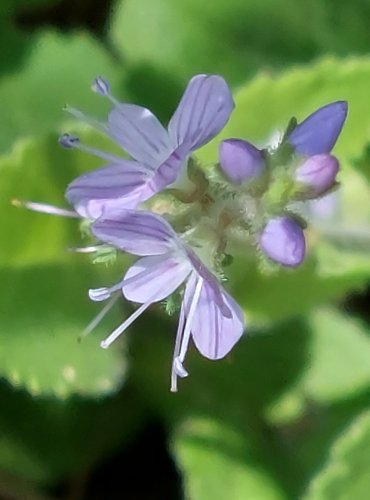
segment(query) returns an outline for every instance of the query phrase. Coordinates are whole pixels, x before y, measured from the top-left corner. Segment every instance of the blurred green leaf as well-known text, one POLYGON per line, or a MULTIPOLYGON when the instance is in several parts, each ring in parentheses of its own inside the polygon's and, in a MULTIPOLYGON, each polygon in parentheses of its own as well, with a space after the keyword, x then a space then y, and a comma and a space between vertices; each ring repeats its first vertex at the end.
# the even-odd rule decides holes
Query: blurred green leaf
POLYGON ((301 375, 293 386, 278 400, 274 401, 267 414, 268 418, 275 423, 282 422, 302 414, 307 404, 327 405, 333 402, 355 397, 362 392, 370 388, 370 339, 367 328, 360 322, 336 310, 321 309, 311 314, 308 319, 311 332, 310 341, 307 349, 309 362, 303 367, 301 375))
POLYGON ((338 437, 331 450, 326 464, 313 480, 307 493, 303 498, 306 500, 343 500, 351 498, 360 500, 367 499, 370 485, 370 470, 368 464, 368 452, 370 444, 370 414, 368 411, 361 414, 342 435, 338 437))
POLYGON ((59 0, 2 0, 0 10, 0 45, 2 49, 0 53, 0 77, 3 77, 7 72, 16 70, 24 61, 28 55, 36 37, 33 33, 22 31, 17 22, 17 15, 23 12, 29 12, 36 8, 42 7, 48 4, 56 3, 59 0))
POLYGON ((177 463, 184 476, 185 498, 193 500, 223 500, 227 498, 235 500, 243 500, 250 497, 256 500, 271 500, 289 498, 267 466, 258 458, 258 454, 246 437, 238 430, 230 427, 227 423, 209 418, 194 417, 190 418, 180 425, 174 436, 172 445, 177 463))
MULTIPOLYGON (((178 2, 171 0, 121 0, 113 12, 111 26, 111 40, 132 67, 148 66, 163 70, 184 85, 189 78, 197 73, 220 73, 232 84, 239 84, 249 75, 262 68, 279 67, 294 62, 307 62, 324 53, 335 53, 343 55, 368 52, 370 41, 367 21, 370 9, 368 0, 359 0, 354 10, 344 1, 331 1, 313 0, 304 4, 289 0, 267 0, 262 3, 249 0, 216 0, 211 3, 194 0, 185 0, 178 2)), ((163 94, 164 103, 167 96, 163 94)))
MULTIPOLYGON (((102 160, 78 151, 66 151, 57 144, 57 134, 47 134, 36 139, 17 142, 11 153, 0 157, 0 208, 2 215, 0 219, 0 229, 4 236, 0 250, 0 266, 23 267, 29 265, 46 265, 57 262, 64 263, 70 259, 71 254, 67 248, 87 245, 88 241, 81 238, 78 220, 41 214, 13 206, 11 200, 27 200, 55 205, 66 209, 70 208, 64 198, 66 187, 78 174, 102 165, 102 160)), ((99 134, 83 128, 76 129, 83 141, 95 146, 110 149, 110 141, 99 134)))
POLYGON ((61 110, 65 104, 74 104, 88 114, 98 114, 107 109, 107 105, 101 97, 92 93, 90 89, 91 82, 98 75, 103 75, 109 79, 117 90, 120 77, 119 69, 97 41, 83 32, 69 36, 62 36, 52 32, 39 35, 32 47, 32 51, 26 63, 20 72, 3 78, 0 82, 0 99, 2 103, 2 118, 0 126, 0 151, 9 148, 16 139, 26 136, 35 136, 40 133, 59 130, 61 122, 65 121, 65 113, 61 110))
MULTIPOLYGON (((89 321, 101 309, 89 304, 87 293, 89 286, 96 284, 97 280, 91 267, 77 263, 67 266, 31 268, 14 271, 0 270, 2 284, 1 295, 0 370, 0 374, 15 385, 25 387, 34 394, 54 394, 64 397, 74 393, 82 394, 99 395, 115 391, 122 383, 128 365, 118 349, 102 350, 99 345, 99 341, 107 332, 101 328, 79 343, 78 338, 89 321)), ((105 327, 113 325, 108 320, 105 327)))

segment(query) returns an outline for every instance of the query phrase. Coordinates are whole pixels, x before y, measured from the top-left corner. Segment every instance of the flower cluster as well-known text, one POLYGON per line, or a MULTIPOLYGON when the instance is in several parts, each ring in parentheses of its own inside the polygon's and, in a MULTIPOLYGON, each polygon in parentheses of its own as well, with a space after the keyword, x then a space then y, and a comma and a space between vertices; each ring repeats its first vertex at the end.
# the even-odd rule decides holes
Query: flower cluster
MULTIPOLYGON (((117 284, 109 288, 91 289, 89 295, 94 302, 116 297, 120 291, 126 299, 140 305, 131 316, 113 331, 101 345, 105 349, 132 324, 149 306, 172 297, 179 310, 179 321, 172 365, 171 390, 177 391, 177 378, 187 376, 184 361, 190 338, 202 355, 210 359, 223 358, 245 332, 246 324, 243 312, 221 283, 226 280, 225 267, 235 255, 255 253, 258 258, 275 266, 297 267, 303 262, 306 251, 304 229, 306 224, 296 206, 320 198, 337 187, 338 160, 330 153, 346 119, 347 105, 342 100, 322 107, 299 124, 293 118, 276 145, 259 148, 240 138, 224 139, 219 145, 219 160, 212 168, 204 169, 193 155, 195 151, 217 136, 227 123, 234 108, 232 95, 224 79, 216 75, 197 75, 191 79, 166 129, 148 109, 135 105, 118 102, 111 94, 109 85, 101 76, 94 81, 93 90, 111 101, 113 108, 104 124, 93 121, 75 109, 69 109, 73 115, 90 122, 115 141, 125 153, 123 158, 81 144, 78 137, 63 134, 59 143, 66 148, 77 148, 100 157, 107 163, 99 169, 80 176, 68 186, 65 196, 74 209, 70 212, 31 203, 29 207, 48 212, 79 217, 88 222, 92 235, 98 242, 139 257, 117 284)), ((89 332, 101 318, 101 314, 89 327, 89 332)))

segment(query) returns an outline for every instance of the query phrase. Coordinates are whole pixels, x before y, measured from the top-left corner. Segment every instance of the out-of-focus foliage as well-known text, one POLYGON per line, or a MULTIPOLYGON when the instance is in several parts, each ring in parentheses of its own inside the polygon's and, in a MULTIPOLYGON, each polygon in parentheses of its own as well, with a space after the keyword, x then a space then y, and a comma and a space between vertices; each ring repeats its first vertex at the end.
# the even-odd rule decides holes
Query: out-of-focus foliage
POLYGON ((216 0, 211 2, 192 0, 122 0, 112 19, 111 38, 130 65, 157 68, 184 84, 193 73, 216 72, 224 75, 232 84, 240 84, 248 76, 261 68, 280 67, 288 62, 308 61, 326 52, 344 55, 354 52, 363 53, 368 51, 370 44, 368 25, 370 6, 368 0, 358 0, 355 9, 343 0, 335 1, 310 0, 304 3, 291 0, 268 0, 263 2, 239 0, 216 0))
POLYGON ((366 465, 370 440, 370 427, 369 412, 367 411, 360 415, 334 444, 331 450, 326 464, 321 472, 313 480, 309 490, 303 498, 306 500, 325 500, 355 498, 361 499, 367 497, 370 480, 370 473, 369 469, 366 465))
MULTIPOLYGON (((64 3, 58 0, 6 1, 0 5, 0 152, 0 278, 0 364, 2 408, 0 412, 0 497, 38 499, 59 481, 81 485, 97 466, 119 449, 125 449, 152 416, 164 426, 185 494, 190 500, 239 499, 267 500, 301 498, 307 500, 352 498, 367 500, 370 478, 368 459, 369 437, 370 354, 369 327, 364 318, 351 318, 337 307, 338 301, 366 286, 370 272, 370 206, 369 202, 370 82, 370 2, 269 0, 214 0, 117 0, 107 18, 104 41, 81 29, 66 34, 37 26, 27 34, 17 21, 20 13, 64 3), (76 130, 86 143, 109 150, 107 139, 76 124, 61 108, 67 103, 103 120, 109 105, 88 89, 93 78, 100 74, 109 78, 115 95, 151 107, 162 118, 167 120, 189 77, 198 72, 222 73, 235 90, 236 110, 222 135, 198 154, 206 166, 217 159, 217 144, 222 137, 240 137, 262 145, 294 115, 300 120, 322 105, 341 98, 349 101, 349 117, 335 151, 342 164, 338 211, 325 227, 315 220, 309 233, 309 259, 302 269, 264 274, 254 260, 237 259, 230 268, 228 285, 245 309, 250 328, 229 357, 214 364, 191 350, 187 364, 191 377, 180 382, 179 394, 169 394, 169 376, 176 323, 165 318, 160 304, 132 327, 126 339, 104 352, 98 342, 130 312, 118 303, 101 326, 79 344, 78 337, 99 308, 88 301, 87 289, 113 284, 122 277, 124 261, 109 266, 93 264, 88 256, 67 251, 71 247, 89 245, 90 241, 82 236, 77 221, 33 213, 10 205, 12 199, 28 199, 67 207, 63 195, 66 186, 78 173, 100 166, 102 161, 77 151, 62 151, 57 144, 57 133, 76 130)), ((125 496, 128 479, 119 468, 119 497, 125 496)))
POLYGON ((92 115, 103 112, 106 108, 104 101, 90 91, 90 86, 94 77, 101 74, 109 78, 116 87, 119 80, 119 74, 111 58, 96 40, 81 32, 73 36, 61 36, 54 33, 46 33, 38 36, 27 61, 19 72, 5 77, 0 82, 0 94, 2 98, 2 118, 0 126, 0 149, 7 149, 16 139, 20 137, 45 133, 51 130, 59 130, 61 122, 67 120, 62 108, 67 104, 71 104, 71 99, 92 115))

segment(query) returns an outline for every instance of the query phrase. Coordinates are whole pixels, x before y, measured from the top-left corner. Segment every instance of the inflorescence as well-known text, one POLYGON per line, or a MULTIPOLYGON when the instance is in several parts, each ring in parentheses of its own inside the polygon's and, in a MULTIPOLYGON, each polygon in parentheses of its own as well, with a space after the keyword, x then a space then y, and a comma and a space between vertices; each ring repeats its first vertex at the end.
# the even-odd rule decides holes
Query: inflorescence
POLYGON ((106 123, 97 122, 75 109, 68 109, 74 117, 85 120, 110 137, 129 155, 128 159, 83 145, 77 137, 64 134, 58 141, 65 148, 82 150, 102 158, 106 164, 101 168, 79 177, 67 186, 66 197, 74 210, 66 210, 35 203, 25 203, 29 208, 49 213, 81 218, 96 240, 96 245, 85 250, 96 252, 113 248, 139 257, 115 286, 89 290, 92 301, 108 301, 107 305, 84 333, 91 331, 107 312, 120 292, 127 300, 140 304, 136 311, 112 332, 100 345, 107 349, 150 305, 172 297, 174 293, 179 311, 179 320, 171 373, 171 391, 177 391, 177 378, 188 376, 184 363, 190 337, 202 355, 210 359, 220 359, 229 352, 245 331, 246 325, 243 311, 224 288, 225 268, 235 256, 256 253, 262 261, 292 268, 299 266, 305 258, 306 246, 304 231, 306 223, 298 206, 320 198, 337 188, 338 161, 331 153, 347 116, 347 103, 343 101, 334 102, 320 108, 300 123, 292 119, 276 145, 259 148, 243 139, 231 138, 220 142, 218 164, 205 169, 193 155, 195 151, 217 136, 227 123, 234 108, 232 95, 224 79, 216 75, 197 75, 191 79, 166 129, 150 111, 144 107, 119 102, 111 95, 109 83, 99 76, 93 83, 93 90, 111 101, 113 108, 106 123))

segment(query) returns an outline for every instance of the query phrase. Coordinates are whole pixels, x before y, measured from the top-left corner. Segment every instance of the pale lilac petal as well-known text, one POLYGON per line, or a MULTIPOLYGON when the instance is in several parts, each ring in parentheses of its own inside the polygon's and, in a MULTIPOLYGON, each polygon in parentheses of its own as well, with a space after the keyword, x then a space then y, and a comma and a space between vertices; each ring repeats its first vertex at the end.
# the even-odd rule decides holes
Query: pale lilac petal
POLYGON ((297 153, 309 156, 319 154, 329 153, 333 148, 342 129, 347 115, 348 107, 347 102, 343 101, 338 101, 329 104, 319 109, 308 117, 296 127, 288 137, 288 141, 294 148, 297 153))
POLYGON ((215 75, 197 75, 191 79, 171 120, 168 129, 172 142, 175 147, 185 142, 191 142, 191 150, 195 150, 205 144, 218 134, 223 128, 227 122, 234 107, 234 104, 231 93, 225 81, 222 77, 215 75))
POLYGON ((158 120, 148 109, 136 105, 119 103, 108 116, 108 125, 109 133, 114 140, 128 153, 136 160, 153 169, 157 168, 169 155, 173 148, 171 145, 168 133, 158 120))
POLYGON ((160 301, 172 294, 186 279, 191 271, 191 266, 187 260, 178 256, 164 254, 166 255, 160 255, 144 257, 140 259, 132 266, 128 270, 123 280, 122 289, 125 298, 133 302, 144 303, 148 301, 155 302, 160 301))
POLYGON ((171 227, 164 219, 159 216, 147 211, 125 210, 116 212, 110 212, 104 217, 94 222, 91 227, 93 234, 100 240, 132 254, 141 256, 165 254, 176 246, 177 236, 171 227))
POLYGON ((219 153, 220 167, 227 178, 232 182, 236 184, 241 184, 261 175, 265 166, 265 162, 261 151, 250 143, 246 141, 238 139, 228 139, 221 142, 219 148, 219 153))
MULTIPOLYGON (((192 337, 197 348, 202 355, 210 359, 214 360, 222 358, 230 351, 242 335, 245 328, 244 315, 240 307, 226 291, 220 287, 220 291, 224 302, 232 314, 227 317, 223 314, 221 310, 213 300, 214 291, 205 280, 204 281, 197 306, 192 320, 191 327, 192 337)), ((189 281, 184 298, 186 309, 194 292, 194 282, 189 281)))
POLYGON ((137 204, 152 196, 152 192, 148 185, 148 181, 152 173, 136 162, 123 160, 118 164, 113 164, 82 175, 69 184, 65 195, 67 199, 75 208, 79 215, 94 220, 102 215, 108 210, 123 208, 135 208, 137 204))

